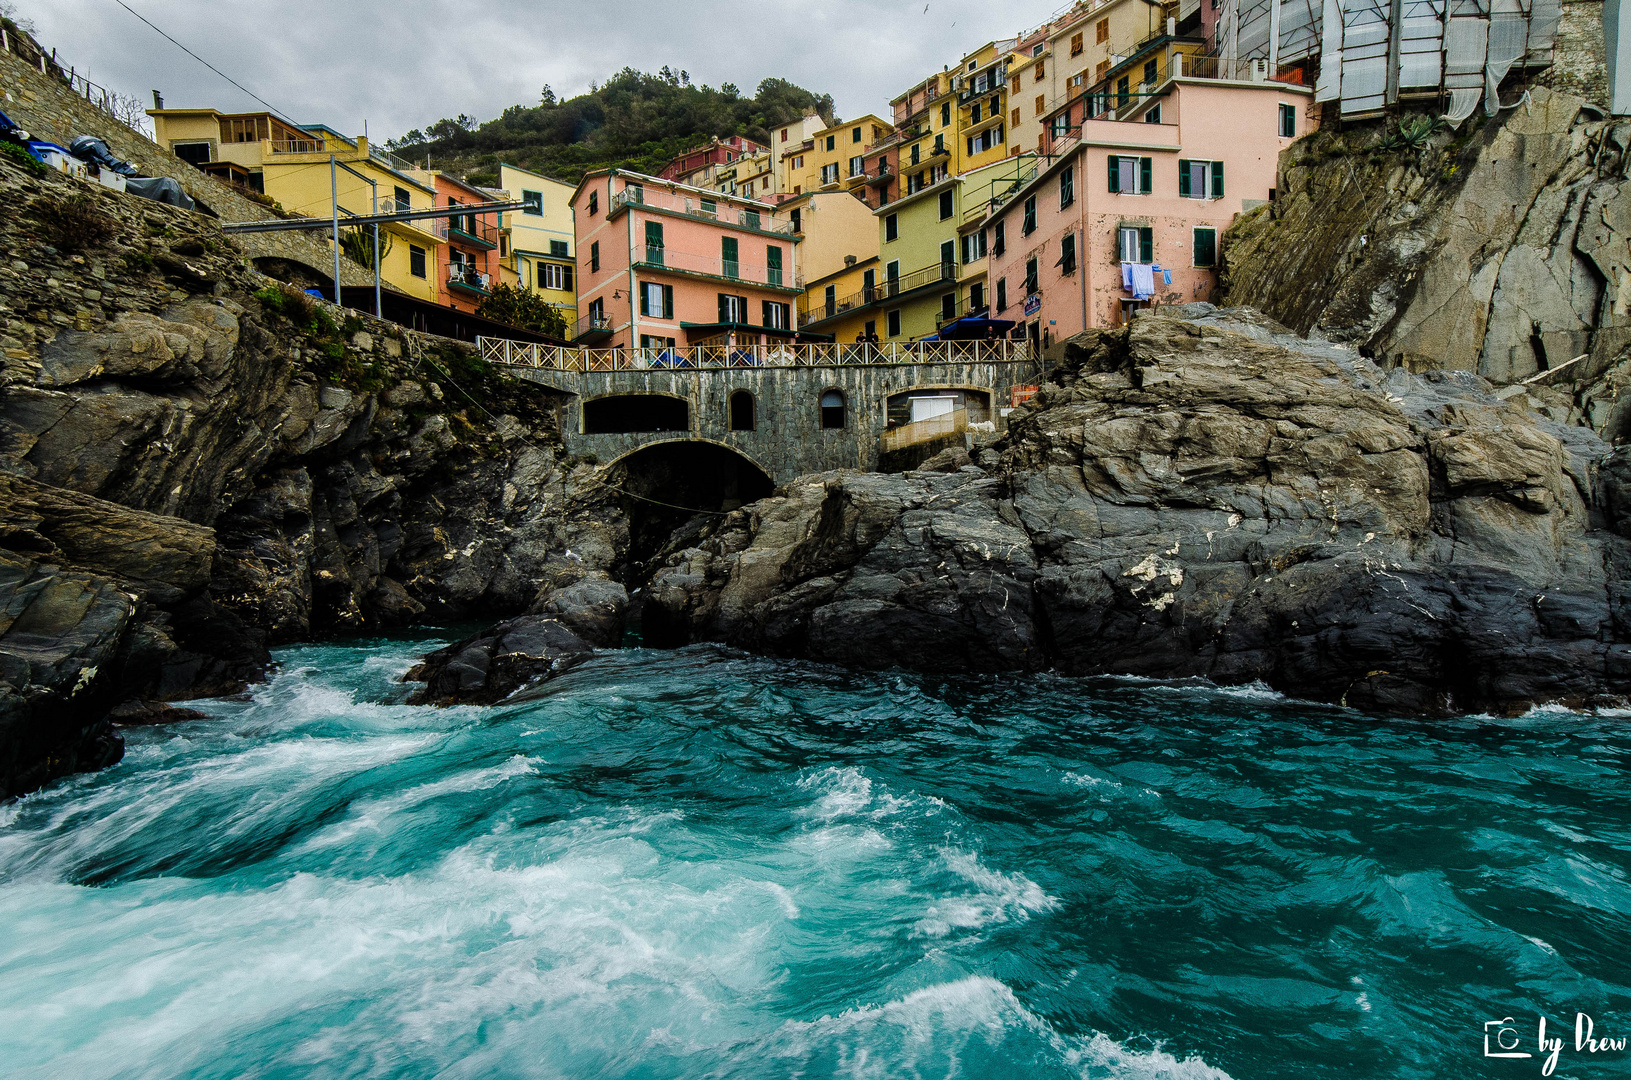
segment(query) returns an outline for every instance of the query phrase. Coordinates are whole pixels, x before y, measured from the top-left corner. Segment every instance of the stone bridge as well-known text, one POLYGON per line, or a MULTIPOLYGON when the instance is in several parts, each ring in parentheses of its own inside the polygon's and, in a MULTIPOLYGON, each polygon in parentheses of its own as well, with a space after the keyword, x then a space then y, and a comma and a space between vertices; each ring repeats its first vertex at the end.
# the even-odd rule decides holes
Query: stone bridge
POLYGON ((480 339, 483 358, 519 376, 572 395, 560 422, 566 450, 608 466, 642 449, 672 443, 704 443, 724 447, 745 458, 777 485, 803 474, 841 468, 876 468, 882 434, 928 414, 942 430, 987 423, 1001 426, 1014 387, 1037 383, 1038 357, 1024 341, 847 344, 592 350, 480 339))

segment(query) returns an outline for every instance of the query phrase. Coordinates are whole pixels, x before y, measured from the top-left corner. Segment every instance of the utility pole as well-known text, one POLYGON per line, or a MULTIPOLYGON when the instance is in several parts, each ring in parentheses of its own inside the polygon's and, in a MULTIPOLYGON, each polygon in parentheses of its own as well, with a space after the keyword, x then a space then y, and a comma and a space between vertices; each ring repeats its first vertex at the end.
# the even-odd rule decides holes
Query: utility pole
POLYGON ((336 305, 340 305, 341 275, 341 255, 339 225, 339 213, 337 193, 337 168, 335 155, 330 153, 331 181, 332 236, 334 248, 333 299, 336 305))

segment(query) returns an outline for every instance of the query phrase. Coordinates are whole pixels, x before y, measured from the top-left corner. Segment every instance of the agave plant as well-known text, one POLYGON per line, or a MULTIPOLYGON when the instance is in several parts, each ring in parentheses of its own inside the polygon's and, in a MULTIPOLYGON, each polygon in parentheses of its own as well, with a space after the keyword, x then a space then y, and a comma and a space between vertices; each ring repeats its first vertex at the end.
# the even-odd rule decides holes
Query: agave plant
POLYGON ((1419 155, 1426 150, 1433 135, 1447 126, 1447 122, 1441 117, 1418 116, 1400 122, 1396 130, 1381 141, 1377 148, 1385 152, 1404 151, 1413 151, 1419 155))

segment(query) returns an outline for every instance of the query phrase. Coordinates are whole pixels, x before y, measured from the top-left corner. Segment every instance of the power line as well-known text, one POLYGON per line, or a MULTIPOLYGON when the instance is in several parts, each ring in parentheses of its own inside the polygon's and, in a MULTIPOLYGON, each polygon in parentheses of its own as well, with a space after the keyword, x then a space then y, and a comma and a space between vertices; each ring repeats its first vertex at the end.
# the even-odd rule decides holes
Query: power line
POLYGON ((256 101, 265 106, 273 113, 282 116, 282 111, 245 87, 184 45, 130 6, 122 0, 114 0, 114 2, 213 72, 256 101))

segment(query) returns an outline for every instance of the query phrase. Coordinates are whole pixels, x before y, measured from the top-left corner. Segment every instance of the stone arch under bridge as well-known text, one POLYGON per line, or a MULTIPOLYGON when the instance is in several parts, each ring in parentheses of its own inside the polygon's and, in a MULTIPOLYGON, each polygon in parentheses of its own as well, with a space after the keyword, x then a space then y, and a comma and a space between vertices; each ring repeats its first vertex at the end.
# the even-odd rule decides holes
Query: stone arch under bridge
POLYGON ((888 427, 891 400, 910 391, 964 390, 990 403, 993 420, 1001 424, 1000 407, 1008 404, 1013 386, 1034 385, 1039 375, 1036 357, 1025 342, 928 343, 912 346, 826 346, 820 357, 834 362, 800 364, 744 363, 739 366, 674 367, 675 360, 690 361, 684 349, 651 356, 642 350, 553 349, 482 339, 483 356, 514 374, 571 395, 561 418, 562 439, 568 452, 610 464, 645 446, 688 439, 730 448, 765 470, 778 485, 803 474, 842 468, 876 468, 880 452, 880 438, 888 427), (681 399, 685 404, 685 431, 678 431, 670 413, 662 431, 614 431, 607 428, 638 426, 610 421, 619 398, 628 399, 630 415, 654 399, 681 399), (847 414, 842 428, 823 427, 821 399, 834 389, 843 395, 847 414), (752 428, 735 427, 746 411, 733 397, 744 393, 752 395, 752 428))

